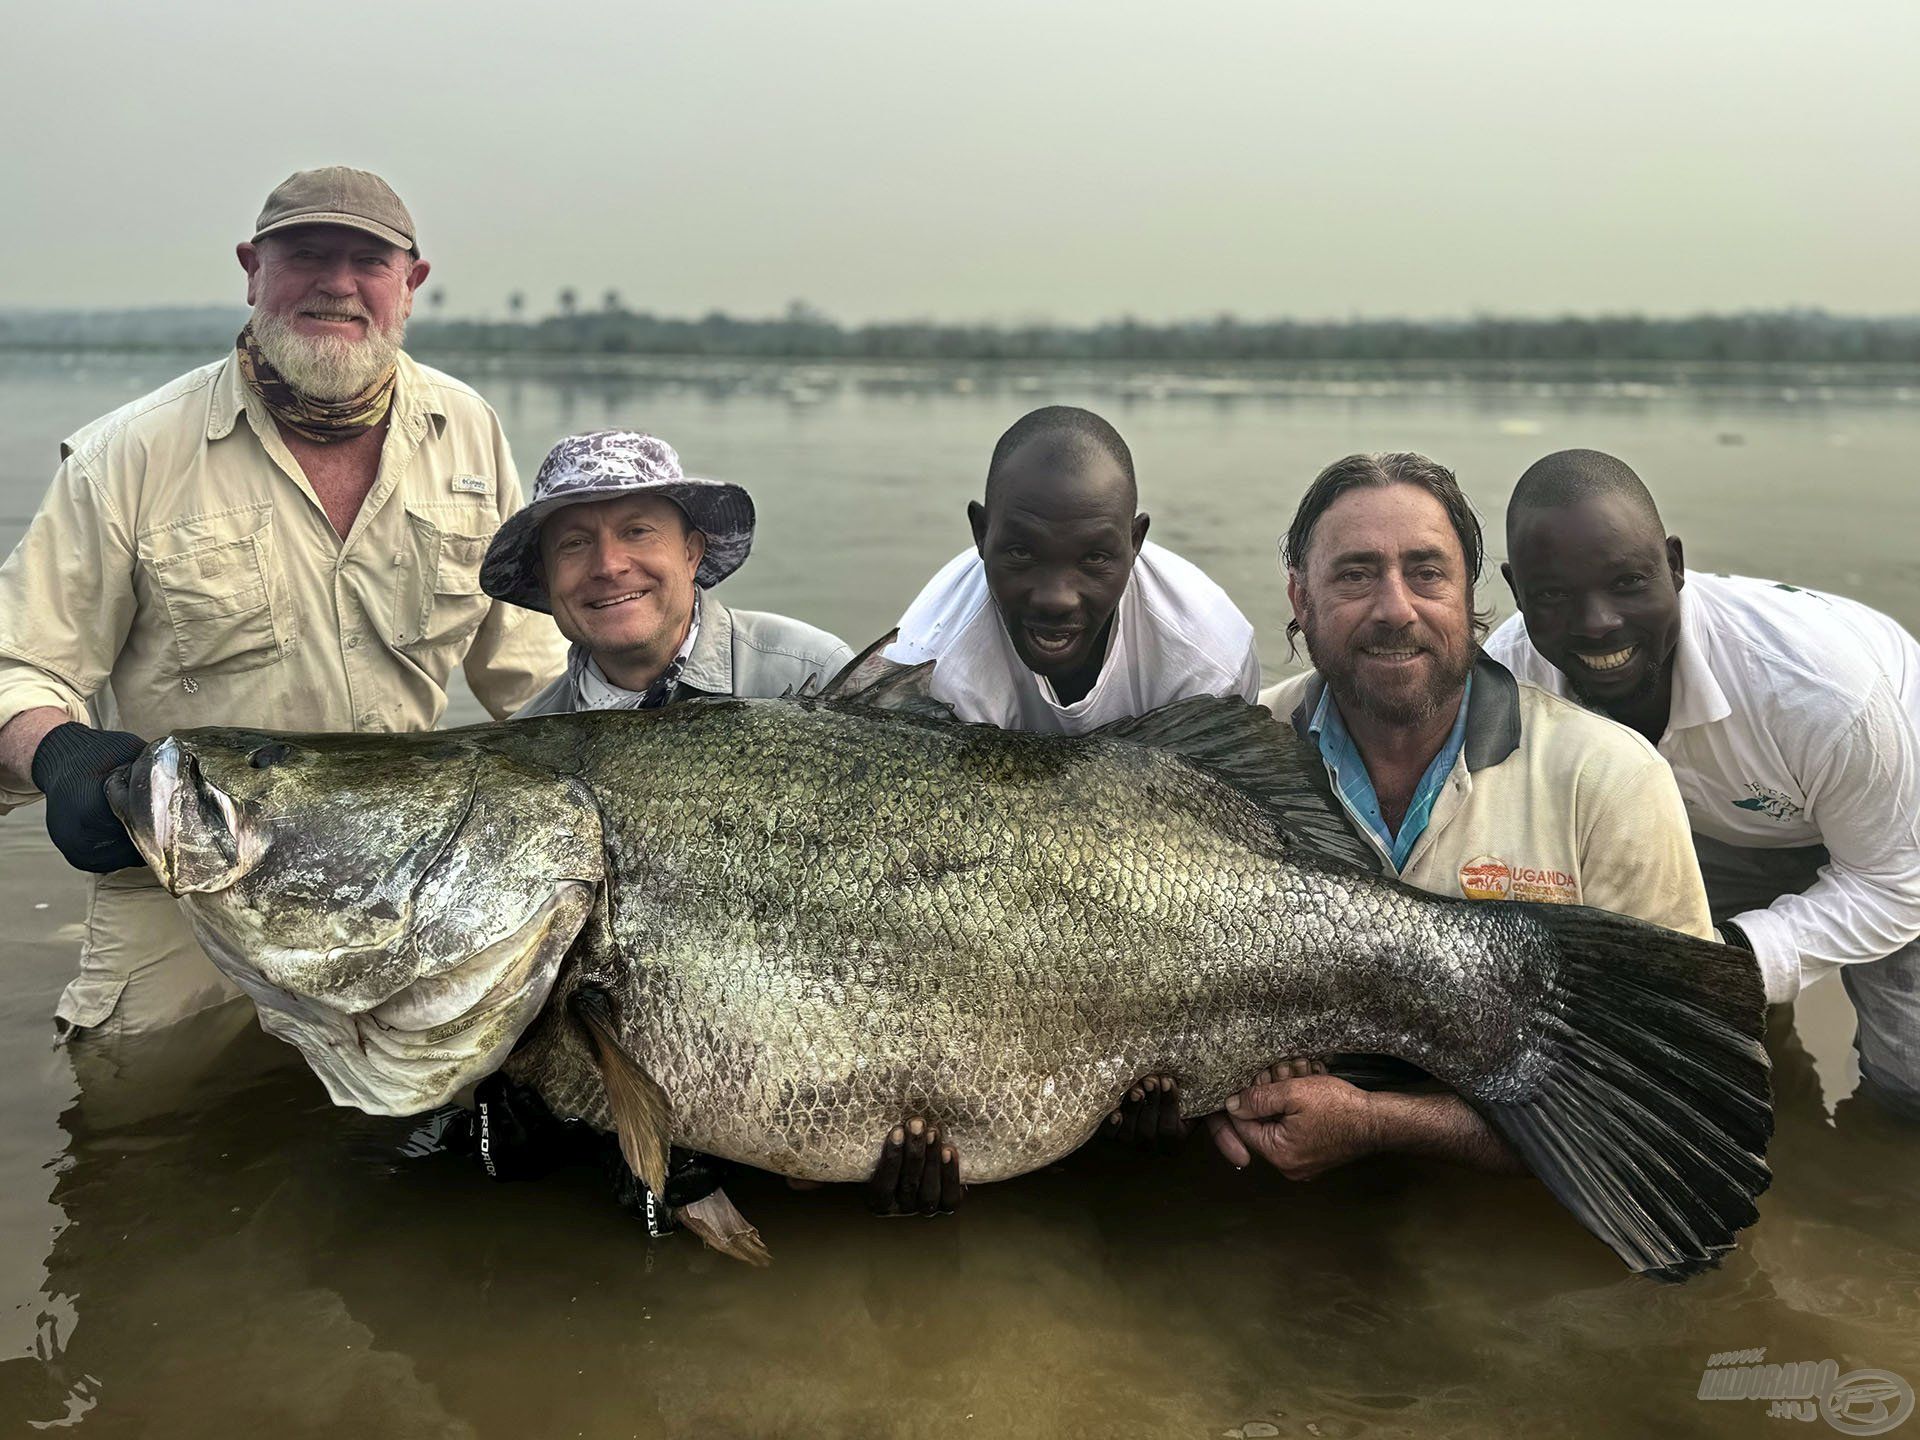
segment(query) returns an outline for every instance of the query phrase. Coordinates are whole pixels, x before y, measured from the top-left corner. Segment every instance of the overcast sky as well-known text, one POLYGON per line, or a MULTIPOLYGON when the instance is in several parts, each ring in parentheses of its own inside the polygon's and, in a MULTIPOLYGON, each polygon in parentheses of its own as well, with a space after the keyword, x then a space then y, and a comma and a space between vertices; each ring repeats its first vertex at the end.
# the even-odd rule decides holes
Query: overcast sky
POLYGON ((293 168, 342 161, 382 171, 411 206, 450 314, 499 314, 516 288, 543 314, 563 284, 664 313, 770 313, 801 297, 837 317, 1050 318, 1508 313, 1719 310, 1808 304, 1854 313, 1920 313, 1920 4, 1913 0, 1613 0, 1608 5, 1480 0, 1024 3, 863 0, 254 5, 69 2, 8 7, 0 180, 0 307, 238 302, 241 275, 231 256, 271 186, 293 168))

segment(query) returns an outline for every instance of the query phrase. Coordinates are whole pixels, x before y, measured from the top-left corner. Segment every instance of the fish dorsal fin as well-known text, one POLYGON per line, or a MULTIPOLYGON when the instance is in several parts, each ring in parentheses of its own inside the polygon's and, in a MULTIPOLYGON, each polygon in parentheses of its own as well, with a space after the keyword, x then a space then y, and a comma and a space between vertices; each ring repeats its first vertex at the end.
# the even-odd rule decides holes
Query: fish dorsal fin
POLYGON ((847 664, 818 694, 818 699, 919 716, 950 720, 955 719, 951 705, 932 696, 931 685, 935 661, 909 666, 887 659, 883 652, 898 636, 897 628, 878 639, 847 664))
POLYGON ((1287 841, 1318 855, 1378 873, 1382 867, 1378 852, 1362 837, 1330 787, 1321 757, 1264 706, 1251 704, 1235 696, 1197 696, 1098 728, 1092 735, 1172 751, 1235 788, 1261 807, 1280 827, 1287 841))

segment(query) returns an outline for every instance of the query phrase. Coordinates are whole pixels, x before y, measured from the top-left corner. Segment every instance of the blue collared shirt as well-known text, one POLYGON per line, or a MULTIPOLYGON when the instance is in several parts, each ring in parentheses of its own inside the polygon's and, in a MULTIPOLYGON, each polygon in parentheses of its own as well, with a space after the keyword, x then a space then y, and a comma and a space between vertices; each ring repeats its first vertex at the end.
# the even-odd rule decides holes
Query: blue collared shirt
POLYGON ((1324 690, 1308 727, 1327 766, 1333 786, 1355 816, 1365 824, 1387 852, 1397 873, 1403 868, 1413 848, 1429 822, 1434 804, 1463 749, 1472 681, 1469 675, 1453 726, 1444 744, 1424 771, 1396 836, 1386 824, 1370 774, 1344 723, 1330 687, 1324 690))

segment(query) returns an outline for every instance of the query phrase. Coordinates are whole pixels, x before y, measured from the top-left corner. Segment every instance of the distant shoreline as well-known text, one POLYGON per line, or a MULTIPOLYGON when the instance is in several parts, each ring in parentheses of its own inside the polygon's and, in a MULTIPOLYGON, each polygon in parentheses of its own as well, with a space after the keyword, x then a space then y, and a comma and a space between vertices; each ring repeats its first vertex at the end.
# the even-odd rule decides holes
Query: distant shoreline
MULTIPOLYGON (((1530 318, 1478 317, 1455 321, 1254 322, 1229 317, 1161 324, 1124 320, 1089 326, 952 324, 906 321, 844 327, 799 305, 775 318, 740 318, 717 313, 689 320, 627 310, 612 298, 598 311, 573 308, 538 319, 476 320, 436 318, 426 303, 410 326, 409 349, 421 355, 794 362, 951 362, 993 364, 1111 363, 1249 367, 1320 365, 1815 365, 1878 367, 1920 365, 1920 317, 1863 318, 1794 311, 1660 318, 1629 316, 1530 318)), ((142 310, 0 312, 0 351, 224 349, 246 316, 237 306, 142 310)))

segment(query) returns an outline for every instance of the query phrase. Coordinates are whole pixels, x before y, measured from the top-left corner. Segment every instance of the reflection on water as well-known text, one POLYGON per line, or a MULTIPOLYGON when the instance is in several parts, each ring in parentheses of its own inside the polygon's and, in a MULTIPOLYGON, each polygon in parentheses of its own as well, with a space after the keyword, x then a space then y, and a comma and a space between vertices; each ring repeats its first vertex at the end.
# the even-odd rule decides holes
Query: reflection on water
MULTIPOLYGON (((1818 985, 1773 1030, 1780 1126, 1761 1220, 1720 1270, 1676 1288, 1633 1279, 1531 1182, 1394 1162, 1364 1165, 1305 1186, 1226 1169, 1198 1141, 1173 1162, 1091 1152, 1043 1174, 976 1191, 953 1219, 874 1221, 848 1193, 795 1194, 770 1181, 730 1187, 776 1253, 767 1273, 722 1262, 683 1237, 651 1245, 586 1171, 535 1184, 489 1185, 456 1156, 407 1157, 410 1125, 333 1109, 296 1057, 235 1012, 204 1017, 118 1068, 51 1043, 51 1002, 70 970, 81 895, 25 811, 0 824, 0 1287, 0 1434, 71 1417, 101 1435, 447 1436, 761 1434, 1218 1435, 1763 1434, 1765 1405, 1694 1398, 1709 1354, 1765 1346, 1769 1359, 1887 1368, 1920 1383, 1920 1168, 1915 1133, 1850 1097, 1849 1015, 1837 984, 1818 985)), ((1709 387, 1651 374, 1592 385, 1573 377, 1119 375, 716 366, 681 376, 657 362, 638 373, 475 375, 505 418, 525 466, 565 429, 620 421, 666 433, 695 469, 751 483, 762 510, 762 545, 729 596, 794 611, 859 639, 886 626, 919 580, 965 540, 960 515, 998 430, 1024 407, 1064 398, 1102 405, 1134 443, 1156 536, 1213 568, 1270 637, 1280 629, 1271 540, 1306 477, 1351 448, 1424 447, 1458 465, 1484 512, 1497 518, 1508 481, 1543 450, 1576 443, 1619 449, 1643 466, 1695 561, 1834 586, 1920 621, 1910 462, 1914 393, 1767 375, 1709 387)), ((182 367, 175 361, 88 358, 35 365, 0 359, 0 545, 10 545, 44 486, 57 436, 182 367)))

